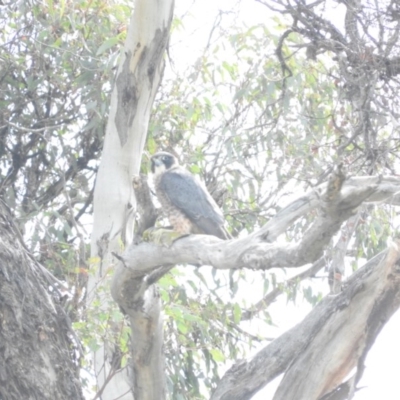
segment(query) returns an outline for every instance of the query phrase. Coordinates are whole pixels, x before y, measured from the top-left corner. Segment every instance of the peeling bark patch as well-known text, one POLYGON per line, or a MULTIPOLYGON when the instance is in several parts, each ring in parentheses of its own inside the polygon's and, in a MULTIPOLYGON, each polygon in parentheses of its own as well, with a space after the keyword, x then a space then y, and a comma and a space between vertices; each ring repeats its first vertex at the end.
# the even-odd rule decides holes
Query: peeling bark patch
POLYGON ((138 86, 143 84, 142 80, 146 81, 147 76, 149 87, 153 86, 154 81, 158 67, 161 65, 161 72, 163 68, 162 58, 169 38, 169 30, 166 26, 165 28, 156 30, 154 37, 149 46, 143 46, 139 42, 136 47, 135 54, 141 47, 141 53, 135 71, 131 71, 131 62, 133 55, 131 51, 127 51, 125 55, 125 60, 123 64, 122 69, 116 80, 117 98, 117 108, 115 118, 115 123, 120 140, 121 146, 125 145, 128 139, 128 130, 132 125, 137 112, 138 104, 138 94, 139 90, 138 86))
POLYGON ((152 86, 157 66, 160 65, 160 58, 163 56, 165 48, 166 48, 169 36, 169 31, 166 27, 165 29, 157 29, 156 31, 150 47, 152 50, 149 56, 148 66, 147 70, 147 74, 150 84, 152 86))
MULTIPOLYGON (((126 53, 126 57, 121 72, 117 78, 116 83, 118 100, 115 118, 115 122, 122 147, 126 144, 128 136, 128 129, 132 124, 136 114, 137 110, 138 97, 137 92, 137 84, 135 76, 130 70, 130 62, 133 54, 130 51, 126 53)), ((145 48, 142 53, 146 53, 145 48)))

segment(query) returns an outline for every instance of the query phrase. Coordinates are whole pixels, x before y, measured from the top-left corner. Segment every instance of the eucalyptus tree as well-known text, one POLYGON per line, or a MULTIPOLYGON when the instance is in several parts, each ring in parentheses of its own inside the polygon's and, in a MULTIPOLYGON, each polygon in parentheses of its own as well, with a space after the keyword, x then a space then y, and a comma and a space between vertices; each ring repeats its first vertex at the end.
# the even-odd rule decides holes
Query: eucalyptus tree
MULTIPOLYGON (((73 350, 61 360, 77 385, 77 366, 94 370, 96 398, 178 398, 248 399, 279 375, 284 376, 274 398, 349 398, 355 393, 370 346, 398 306, 398 250, 396 242, 386 248, 395 231, 399 181, 396 175, 398 136, 398 7, 396 2, 301 2, 259 0, 251 4, 264 23, 242 23, 248 2, 238 2, 217 14, 204 47, 190 60, 180 46, 189 30, 191 16, 180 2, 172 20, 173 2, 137 1, 128 30, 130 5, 102 2, 20 3, 2 6, 1 100, 2 104, 2 201, 10 208, 5 221, 13 221, 13 234, 25 239, 35 264, 21 263, 27 270, 43 276, 45 281, 33 283, 44 294, 48 288, 57 313, 32 315, 30 326, 40 327, 38 320, 59 315, 68 327, 66 334, 53 329, 55 342, 73 350), (163 231, 142 232, 160 215, 157 228, 165 224, 147 182, 148 156, 161 149, 174 153, 193 173, 198 174, 223 210, 235 240, 223 242, 200 234, 163 243, 163 231), (295 302, 304 299, 316 306, 304 320, 271 342, 268 331, 275 318, 269 307, 278 297, 295 302), (94 223, 89 258, 86 226, 94 197, 94 223), (99 172, 97 168, 105 131, 106 137, 99 172)), ((38 328, 40 340, 46 340, 50 329, 38 328)), ((20 348, 8 340, 2 351, 20 348)), ((49 298, 35 301, 47 311, 49 298)), ((22 272, 11 279, 18 288, 17 278, 29 276, 22 272)), ((91 388, 82 374, 85 390, 91 388)))
MULTIPOLYGON (((165 307, 170 323, 167 338, 173 339, 169 355, 182 368, 172 377, 173 397, 201 397, 199 379, 212 387, 212 399, 243 399, 251 396, 280 374, 286 373, 274 398, 314 398, 352 395, 363 372, 363 362, 382 325, 398 307, 397 245, 375 257, 349 280, 345 289, 341 286, 350 239, 371 207, 365 205, 380 202, 395 203, 400 181, 394 176, 369 176, 377 172, 392 174, 395 165, 397 142, 393 134, 398 127, 392 123, 396 110, 394 106, 383 120, 382 113, 371 112, 382 103, 373 93, 380 88, 379 84, 395 77, 396 53, 389 54, 395 40, 382 34, 378 50, 388 44, 385 58, 377 57, 375 80, 368 78, 370 64, 359 64, 353 53, 362 47, 360 43, 352 44, 354 31, 361 29, 367 31, 372 24, 357 26, 366 16, 359 15, 342 34, 321 16, 327 6, 323 1, 311 5, 265 2, 274 11, 292 15, 294 22, 281 35, 262 26, 239 31, 209 47, 188 74, 165 82, 171 93, 180 92, 179 102, 158 98, 148 140, 150 154, 159 148, 183 155, 193 172, 202 173, 211 190, 225 207, 236 240, 225 243, 209 237, 194 236, 177 240, 170 246, 155 234, 153 240, 142 242, 139 237, 116 257, 120 264, 116 269, 112 284, 113 298, 130 317, 132 325, 151 333, 140 349, 136 345, 131 354, 132 370, 144 369, 142 352, 152 347, 152 339, 162 336, 158 306, 151 306, 152 314, 144 312, 147 324, 134 323, 148 295, 154 296, 154 283, 160 280, 165 307), (258 337, 241 330, 241 323, 263 311, 275 297, 285 290, 284 284, 276 284, 273 291, 260 298, 255 307, 243 310, 239 302, 230 303, 221 299, 223 275, 215 274, 214 291, 199 270, 186 289, 180 286, 182 278, 171 273, 171 267, 178 264, 201 266, 206 265, 232 271, 225 279, 225 288, 240 296, 242 279, 234 271, 245 269, 267 271, 273 268, 292 268, 310 264, 310 268, 289 281, 290 286, 315 274, 329 263, 330 290, 338 296, 325 298, 303 322, 263 348, 252 359, 236 362, 220 381, 215 380, 219 362, 235 357, 243 348, 228 338, 254 340, 258 337), (369 150, 379 136, 392 146, 385 153, 385 163, 380 155, 372 160, 369 150), (234 62, 218 59, 218 47, 232 51, 234 62), (310 44, 303 37, 307 34, 320 39, 310 44), (184 347, 177 357, 173 353, 177 343, 184 347), (340 232, 338 244, 329 251, 337 232, 340 232), (343 381, 355 366, 358 370, 348 381, 343 381), (304 192, 308 187, 312 190, 296 199, 296 192, 304 192), (204 365, 211 374, 211 380, 203 375, 204 365), (324 51, 337 49, 332 59, 324 51), (199 287, 204 285, 209 291, 205 297, 199 287), (218 332, 225 341, 217 339, 210 331, 218 332), (187 298, 194 294, 198 300, 197 304, 187 298), (281 241, 284 233, 288 241, 281 241)), ((138 228, 154 223, 154 210, 146 183, 140 177, 133 177, 140 212, 138 228), (143 216, 151 216, 148 222, 143 216)), ((349 252, 354 263, 368 254, 360 253, 360 249, 369 239, 363 231, 358 233, 355 247, 349 252)), ((159 355, 147 355, 146 365, 155 371, 163 361, 159 355)), ((344 15, 347 22, 354 17, 355 8, 349 4, 344 15)), ((360 7, 357 11, 373 18, 371 10, 360 7)), ((389 228, 378 239, 386 240, 389 228)), ((394 209, 381 207, 381 211, 390 213, 394 209)), ((397 30, 389 26, 391 36, 396 34, 397 30)), ((265 273, 265 282, 274 277, 265 273)), ((375 245, 374 252, 378 253, 380 242, 375 245)), ((313 302, 316 296, 307 294, 313 302)), ((224 30, 222 25, 213 28, 224 30)))

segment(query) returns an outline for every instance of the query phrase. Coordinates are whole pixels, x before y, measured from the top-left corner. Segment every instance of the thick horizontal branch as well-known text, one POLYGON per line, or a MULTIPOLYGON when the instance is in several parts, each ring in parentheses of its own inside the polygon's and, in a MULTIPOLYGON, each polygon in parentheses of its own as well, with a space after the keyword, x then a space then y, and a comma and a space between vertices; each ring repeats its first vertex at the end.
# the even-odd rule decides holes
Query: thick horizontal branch
POLYGON ((272 268, 297 267, 316 261, 321 255, 326 245, 339 228, 342 222, 350 217, 361 203, 376 201, 389 201, 394 194, 400 191, 400 179, 392 177, 359 177, 347 179, 338 186, 332 185, 332 191, 327 184, 322 185, 315 190, 295 201, 279 213, 259 231, 244 238, 228 241, 222 241, 215 237, 204 235, 194 235, 182 238, 174 242, 172 246, 168 247, 149 242, 144 242, 129 247, 122 256, 125 266, 119 273, 132 277, 138 277, 145 276, 161 266, 181 264, 208 265, 218 269, 233 269, 246 268, 266 270, 272 268), (284 232, 295 219, 316 208, 320 212, 299 243, 282 244, 270 243, 271 239, 284 232))

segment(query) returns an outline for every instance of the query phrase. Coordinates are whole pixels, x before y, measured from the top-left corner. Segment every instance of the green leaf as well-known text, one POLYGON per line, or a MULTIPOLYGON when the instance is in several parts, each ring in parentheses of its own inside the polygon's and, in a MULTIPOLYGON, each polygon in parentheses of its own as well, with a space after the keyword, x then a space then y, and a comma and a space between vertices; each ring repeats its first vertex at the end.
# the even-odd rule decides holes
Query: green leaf
POLYGON ((242 314, 242 311, 240 307, 236 302, 234 305, 234 320, 237 325, 240 322, 242 314))
POLYGON ((176 321, 179 332, 181 332, 183 334, 187 334, 188 330, 188 326, 181 321, 176 321))
POLYGON ((212 357, 215 362, 221 362, 225 361, 225 357, 223 353, 218 349, 211 349, 209 351, 212 357))
POLYGON ((101 55, 106 51, 117 44, 119 41, 119 36, 116 36, 109 39, 108 39, 104 42, 102 44, 98 49, 96 53, 96 56, 100 56, 101 55))

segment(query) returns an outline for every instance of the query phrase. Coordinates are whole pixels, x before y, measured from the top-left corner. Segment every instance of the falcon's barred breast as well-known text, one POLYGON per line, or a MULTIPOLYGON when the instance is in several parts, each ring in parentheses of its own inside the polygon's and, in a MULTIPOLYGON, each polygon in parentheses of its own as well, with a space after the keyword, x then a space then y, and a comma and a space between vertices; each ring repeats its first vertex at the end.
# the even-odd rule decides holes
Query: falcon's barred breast
POLYGON ((200 233, 217 236, 222 239, 227 239, 231 238, 224 225, 225 221, 222 213, 218 206, 205 187, 190 172, 179 166, 176 159, 172 154, 165 152, 159 152, 152 156, 151 161, 151 169, 154 176, 154 181, 156 193, 160 203, 174 230, 182 234, 200 233))

